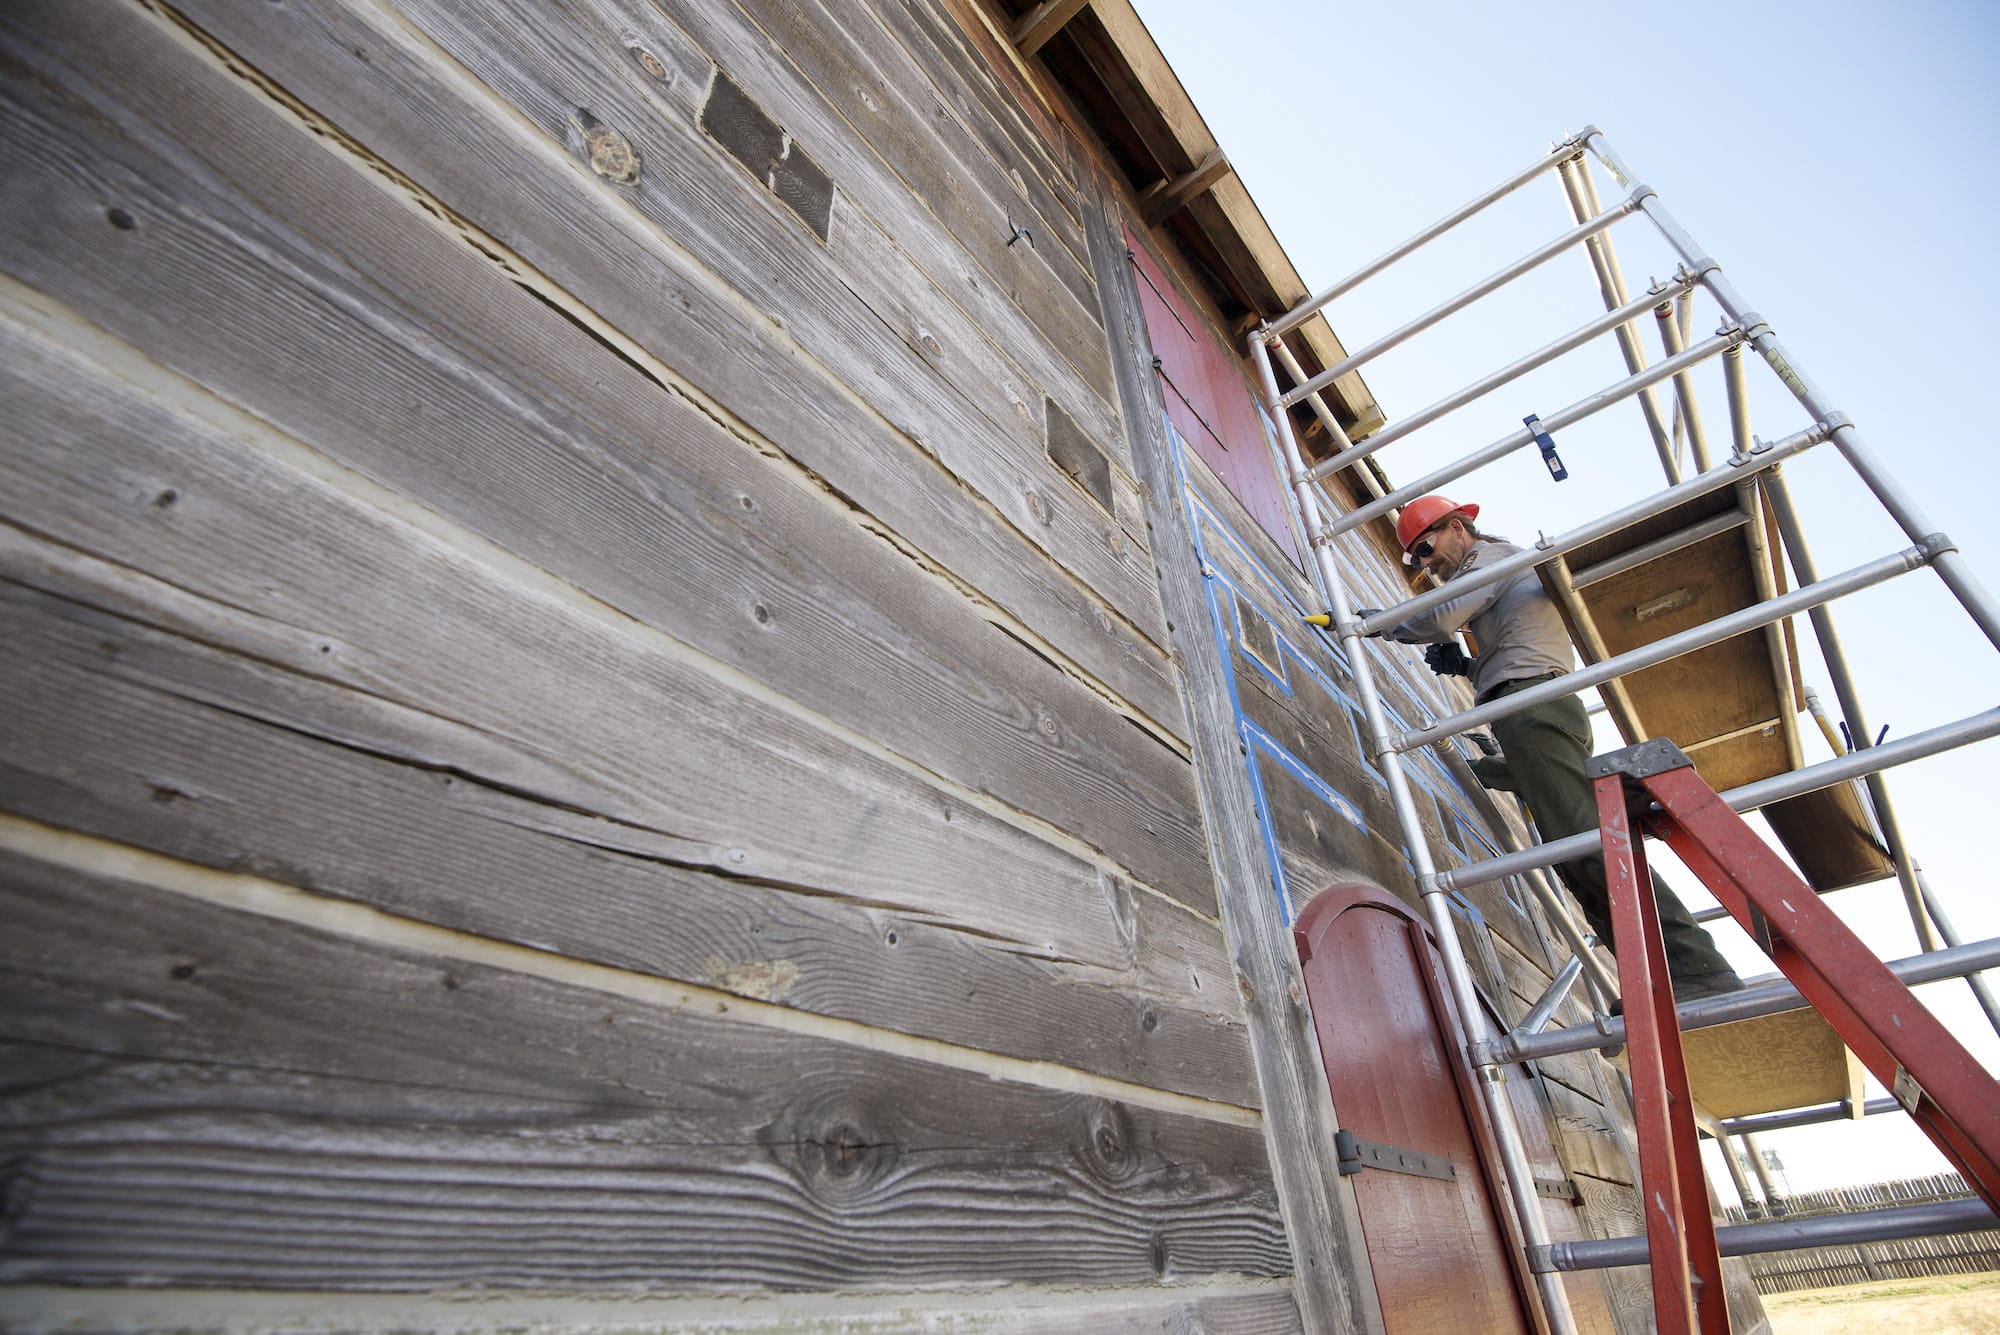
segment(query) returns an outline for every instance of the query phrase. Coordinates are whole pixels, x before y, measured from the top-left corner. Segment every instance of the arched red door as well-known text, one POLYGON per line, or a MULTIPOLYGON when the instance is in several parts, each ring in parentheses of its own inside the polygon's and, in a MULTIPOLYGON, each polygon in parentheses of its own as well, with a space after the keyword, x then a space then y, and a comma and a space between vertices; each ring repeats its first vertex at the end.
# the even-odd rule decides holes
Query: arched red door
POLYGON ((1542 1324, 1511 1251, 1519 1244, 1499 1212, 1490 1138, 1463 1060, 1462 1032, 1428 928, 1403 905, 1373 887, 1341 886, 1318 895, 1294 926, 1310 1005, 1340 1127, 1387 1335, 1416 1335, 1538 1331, 1542 1324))

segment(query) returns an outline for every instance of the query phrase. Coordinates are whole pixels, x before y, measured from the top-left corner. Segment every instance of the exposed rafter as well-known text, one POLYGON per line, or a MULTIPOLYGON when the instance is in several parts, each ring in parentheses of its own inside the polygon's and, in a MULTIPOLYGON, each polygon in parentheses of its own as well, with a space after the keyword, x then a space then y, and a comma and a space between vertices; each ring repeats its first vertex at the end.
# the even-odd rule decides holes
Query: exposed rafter
POLYGON ((1147 227, 1156 226, 1183 208, 1195 198, 1209 191, 1219 180, 1233 173, 1233 169, 1226 155, 1217 148, 1188 172, 1161 180, 1140 193, 1138 204, 1147 227))
POLYGON ((1032 56, 1080 12, 1090 4, 1092 0, 1046 0, 1014 23, 1011 36, 1015 46, 1023 57, 1032 56))

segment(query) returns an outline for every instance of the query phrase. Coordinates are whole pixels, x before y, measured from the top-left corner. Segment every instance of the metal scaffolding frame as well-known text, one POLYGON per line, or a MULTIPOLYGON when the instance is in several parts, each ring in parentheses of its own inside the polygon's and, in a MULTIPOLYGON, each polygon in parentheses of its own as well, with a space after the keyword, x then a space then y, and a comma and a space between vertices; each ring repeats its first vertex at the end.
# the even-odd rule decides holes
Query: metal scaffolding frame
MULTIPOLYGON (((1722 794, 1740 812, 1859 778, 1867 787, 1869 816, 1889 853, 1924 954, 1891 966, 1906 981, 1966 977, 1999 1032, 2000 1010, 1977 971, 2000 964, 2000 942, 1963 943, 1949 925, 1904 842, 1883 777, 1884 769, 2000 734, 2000 707, 1889 743, 1871 735, 1827 603, 1915 569, 1932 569, 1995 648, 2000 650, 2000 606, 1898 482, 1884 470, 1854 424, 1805 375, 1772 331, 1595 127, 1588 127, 1443 218, 1250 334, 1248 346, 1278 438, 1281 485, 1310 550, 1307 568, 1345 652, 1369 732, 1369 752, 1385 780, 1459 1011, 1476 1015, 1480 1006, 1447 901, 1450 890, 1523 873, 1575 956, 1510 1034, 1468 1045, 1512 1204, 1551 1330, 1575 1330, 1556 1271, 1644 1260, 1644 1238, 1552 1245, 1528 1161, 1498 1070, 1508 1063, 1622 1042, 1624 1023, 1605 1014, 1611 982, 1540 870, 1598 848, 1594 830, 1440 872, 1431 857, 1405 768, 1405 756, 1477 726, 1595 684, 1616 716, 1632 718, 1618 684, 1626 674, 1761 626, 1780 680, 1789 771, 1722 794), (1761 523, 1749 520, 1758 603, 1678 634, 1596 662, 1560 678, 1398 733, 1389 720, 1362 640, 1477 587, 1547 565, 1567 592, 1617 569, 1568 570, 1566 553, 1725 486, 1745 499, 1760 484, 1799 587, 1775 592, 1761 523), (1365 619, 1356 616, 1336 552, 1335 539, 1470 472, 1626 399, 1636 399, 1668 486, 1663 491, 1365 619), (1357 443, 1348 438, 1318 396, 1337 379, 1574 247, 1587 251, 1606 314, 1357 443), (1552 173, 1560 181, 1574 227, 1309 379, 1282 338, 1331 302, 1528 184, 1552 173), (1610 332, 1618 340, 1628 377, 1385 494, 1363 467, 1370 501, 1344 510, 1327 496, 1322 481, 1546 363, 1610 332), (1910 546, 1834 576, 1818 574, 1779 465, 1821 443, 1830 443, 1906 535, 1910 546), (1797 612, 1808 613, 1852 745, 1839 745, 1812 692, 1793 699, 1780 627, 1797 612), (1643 214, 1681 260, 1673 280, 1631 297, 1611 242, 1614 225, 1643 214), (1756 353, 1809 415, 1806 428, 1771 443, 1750 435, 1743 349, 1756 353), (1727 454, 1716 462, 1696 404, 1691 369, 1721 355, 1729 421, 1727 454), (1545 1029, 1580 974, 1587 979, 1599 1011, 1591 1027, 1545 1029), (1308 401, 1330 434, 1333 449, 1319 462, 1307 461, 1287 410, 1308 401), (1835 760, 1805 766, 1794 715, 1809 706, 1837 752, 1835 760), (1691 298, 1704 291, 1724 315, 1717 334, 1689 343, 1691 298), (1607 210, 1598 200, 1592 159, 1627 193, 1607 210), (1648 365, 1638 326, 1652 311, 1662 358, 1648 365)), ((1876 1220, 1836 1217, 1722 1230, 1727 1253, 1992 1226, 1992 1214, 1977 1200, 1967 1209, 1926 1208, 1876 1220)), ((1777 983, 1687 1004, 1678 1011, 1686 1029, 1803 1006, 1797 989, 1777 983)), ((1802 1123, 1780 1114, 1711 1125, 1740 1184, 1729 1137, 1802 1123)), ((1660 540, 1619 559, 1630 564, 1744 521, 1734 518, 1660 540)), ((1826 1120, 1820 1108, 1795 1117, 1826 1120)))

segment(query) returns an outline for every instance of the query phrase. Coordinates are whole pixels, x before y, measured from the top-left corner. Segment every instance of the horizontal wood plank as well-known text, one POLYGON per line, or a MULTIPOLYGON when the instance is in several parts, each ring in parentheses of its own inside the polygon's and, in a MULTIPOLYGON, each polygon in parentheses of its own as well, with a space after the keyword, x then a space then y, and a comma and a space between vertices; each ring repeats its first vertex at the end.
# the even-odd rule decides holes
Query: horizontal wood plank
POLYGON ((11 928, 0 941, 0 1025, 12 1087, 0 1124, 10 1175, 4 1281, 417 1291, 466 1287, 709 1292, 756 1288, 818 1291, 948 1281, 1148 1284, 1179 1274, 1281 1275, 1289 1265, 1260 1135, 1253 1129, 1019 1085, 740 1021, 726 1001, 672 1008, 480 964, 355 940, 8 853, 0 856, 0 900, 11 928))
MULTIPOLYGON (((1023 494, 986 498, 959 484, 937 485, 937 465, 912 443, 952 452, 979 439, 982 429, 926 427, 936 387, 904 393, 900 354, 883 354, 857 394, 800 347, 794 323, 754 311, 681 246, 663 244, 651 221, 595 187, 595 176, 555 165, 549 145, 463 79, 450 78, 409 35, 361 6, 295 7, 273 12, 194 0, 182 7, 293 93, 366 140, 367 146, 574 293, 590 308, 864 511, 1036 632, 1166 733, 1180 732, 1182 712, 1146 598, 1120 606, 1118 591, 1079 581, 1054 563, 1022 558, 1022 539, 1054 543, 1062 534, 1033 521, 1023 494)), ((1016 415, 1041 421, 1024 385, 1016 415)), ((1060 500, 1074 490, 1065 478, 1045 489, 1060 500)), ((733 218, 741 205, 719 204, 733 218)))
MULTIPOLYGON (((714 6, 632 0, 568 0, 561 27, 552 28, 546 5, 511 0, 477 11, 438 0, 399 0, 409 21, 507 101, 506 115, 523 115, 555 143, 568 141, 581 107, 650 151, 653 165, 625 187, 626 200, 762 311, 785 321, 811 354, 1128 616, 1151 632, 1159 627, 1143 538, 1068 490, 1045 454, 1038 400, 1047 391, 1100 439, 1116 431, 1116 415, 1096 389, 1084 390, 1053 345, 1008 302, 981 298, 988 282, 1006 296, 1006 284, 971 273, 957 251, 914 264, 905 247, 924 248, 937 234, 938 220, 909 198, 910 186, 840 137, 847 127, 815 93, 798 93, 788 55, 714 6), (802 231, 769 191, 701 132, 713 63, 761 97, 794 92, 772 110, 826 119, 822 136, 791 126, 825 157, 838 191, 834 232, 823 245, 802 231), (655 80, 627 53, 633 35, 671 74, 655 80), (961 306, 930 271, 974 287, 961 306)), ((1093 321, 1061 336, 1096 351, 1104 341, 1093 321)), ((1005 252, 1005 219, 991 219, 995 245, 1005 252)), ((1040 263, 1012 255, 1014 270, 1040 263)))
MULTIPOLYGON (((1043 192, 1076 224, 1075 235, 1081 243, 1081 216, 1075 164, 1064 138, 1067 130, 1038 116, 1033 93, 1003 81, 1002 72, 986 53, 991 34, 975 21, 956 18, 949 4, 933 0, 865 0, 879 22, 895 34, 909 56, 927 75, 932 85, 958 105, 964 125, 987 146, 994 159, 1039 178, 1043 192)), ((1076 252, 1087 266, 1087 247, 1076 252)))
MULTIPOLYGON (((958 783, 1056 824, 1130 868, 1133 875, 1208 913, 1215 906, 1187 763, 987 620, 975 604, 682 397, 668 392, 496 271, 486 258, 356 188, 361 179, 221 73, 106 13, 107 23, 61 80, 71 111, 47 87, 8 83, 7 151, 21 166, 5 222, 5 263, 183 372, 243 401, 288 431, 602 598, 958 783), (107 189, 145 221, 130 230, 104 224, 107 189), (267 197, 257 213, 215 176, 267 197), (150 74, 95 85, 118 67, 150 74)), ((29 58, 64 70, 55 50, 29 58)))
MULTIPOLYGON (((765 33, 879 156, 991 275, 1015 290, 1017 300, 1055 346, 1077 360, 1078 369, 1108 402, 1113 396, 1095 285, 1088 270, 1073 185, 1051 189, 1031 160, 995 133, 982 135, 974 125, 984 117, 937 86, 872 4, 826 6, 822 0, 738 0, 751 25, 765 33), (1036 230, 1036 269, 1024 269, 1002 223, 1007 217, 1036 230), (1068 309, 1055 295, 1058 288, 1069 295, 1068 309), (1080 333, 1090 338, 1079 346, 1069 341, 1080 333)), ((673 13, 681 0, 661 0, 673 13)))
POLYGON ((1240 1008, 1218 928, 658 652, 658 646, 526 589, 212 426, 168 409, 104 369, 0 319, 0 384, 11 410, 0 429, 0 557, 0 699, 15 722, 0 745, 0 798, 15 811, 221 868, 241 867, 455 928, 931 1037, 1244 1104, 1256 1101, 1240 1008))
POLYGON ((93 1289, 15 1286, 0 1292, 0 1315, 14 1332, 87 1330, 108 1335, 186 1328, 222 1335, 258 1335, 273 1330, 335 1329, 353 1335, 397 1335, 419 1329, 438 1335, 486 1335, 499 1330, 531 1329, 551 1335, 622 1330, 699 1331, 706 1335, 797 1335, 806 1320, 813 1335, 1285 1335, 1302 1331, 1287 1285, 1232 1286, 1225 1281, 1192 1294, 1186 1282, 1167 1288, 1111 1290, 1096 1294, 1016 1285, 973 1292, 880 1292, 875 1294, 708 1298, 566 1294, 558 1297, 466 1291, 432 1295, 394 1295, 93 1289))

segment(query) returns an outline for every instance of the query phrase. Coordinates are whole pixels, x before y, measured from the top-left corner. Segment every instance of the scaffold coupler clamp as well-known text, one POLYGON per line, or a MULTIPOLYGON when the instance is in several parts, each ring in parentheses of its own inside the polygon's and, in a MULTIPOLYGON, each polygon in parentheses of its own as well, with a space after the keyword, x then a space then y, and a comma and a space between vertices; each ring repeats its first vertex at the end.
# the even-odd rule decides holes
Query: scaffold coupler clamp
POLYGON ((1568 479, 1568 473, 1559 456, 1553 438, 1541 428, 1539 415, 1532 413, 1523 418, 1524 425, 1529 429, 1540 452, 1543 461, 1554 481, 1559 482, 1568 479))

